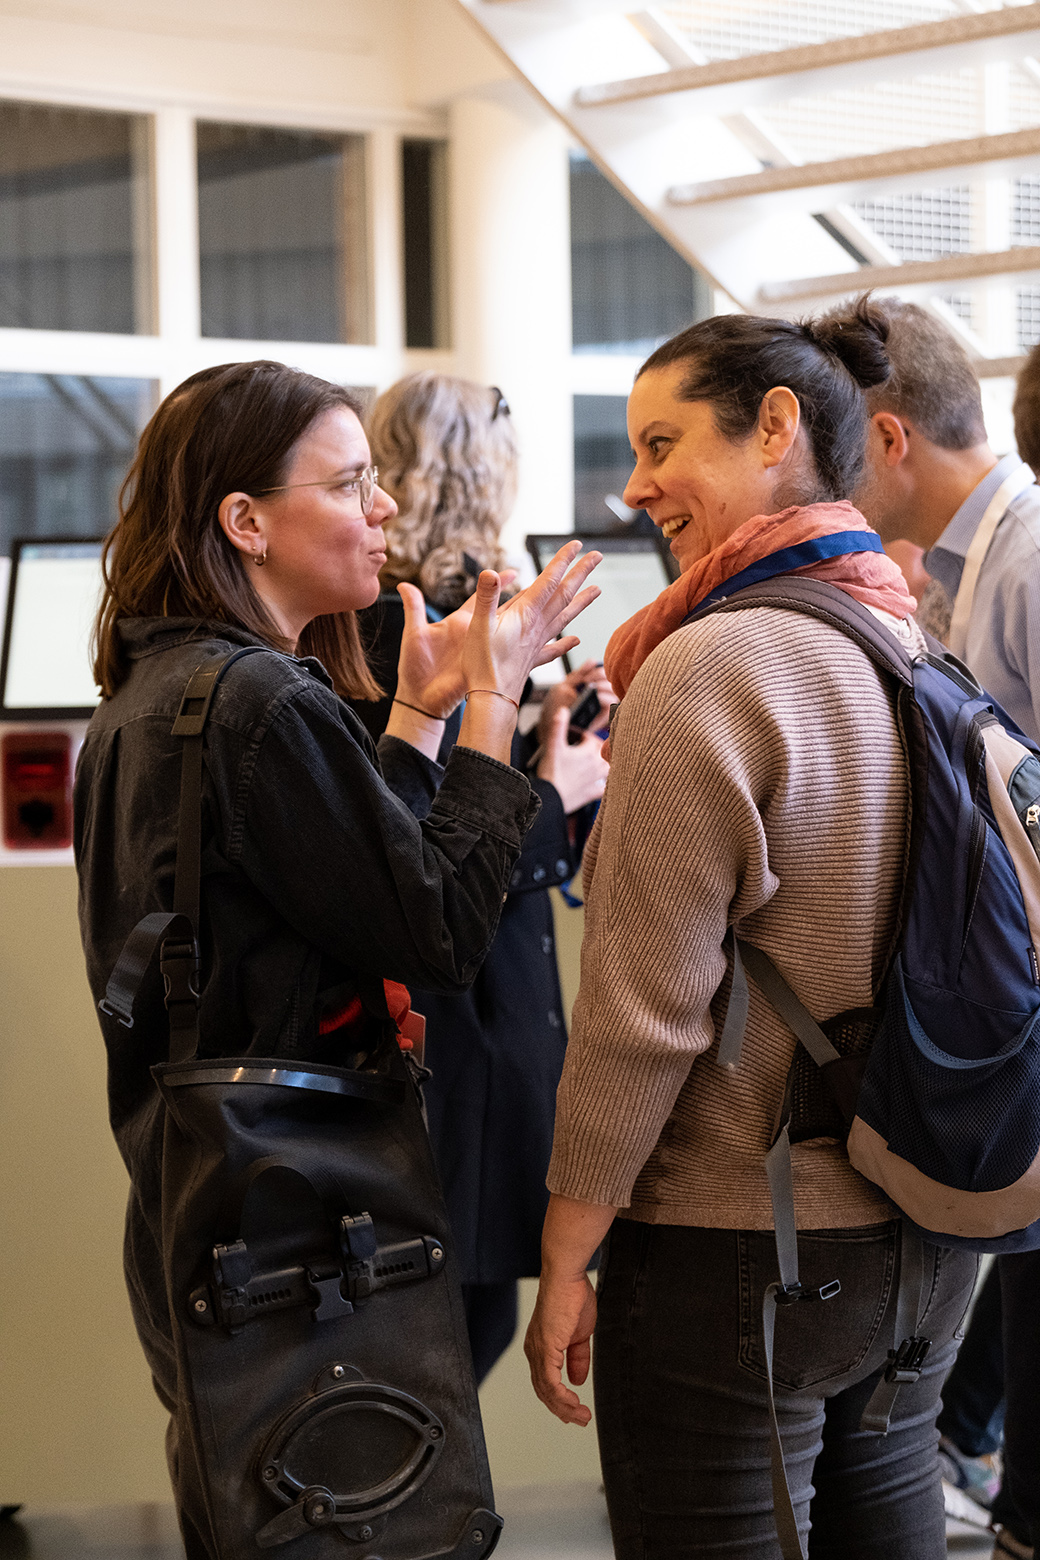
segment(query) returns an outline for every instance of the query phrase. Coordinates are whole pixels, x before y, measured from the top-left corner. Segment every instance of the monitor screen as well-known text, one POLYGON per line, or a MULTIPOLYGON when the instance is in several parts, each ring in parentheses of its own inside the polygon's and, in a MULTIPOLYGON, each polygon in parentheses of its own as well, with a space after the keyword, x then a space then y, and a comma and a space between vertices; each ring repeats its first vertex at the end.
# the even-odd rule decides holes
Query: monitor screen
POLYGON ((86 718, 100 700, 90 665, 90 638, 101 592, 101 541, 34 540, 14 542, 4 637, 2 671, 2 716, 11 719, 86 718))
MULTIPOLYGON (((585 549, 602 551, 603 558, 588 582, 600 588, 601 594, 572 626, 582 642, 569 659, 576 665, 590 658, 602 662, 607 644, 616 627, 654 599, 672 580, 660 546, 653 536, 638 537, 584 537, 585 549)), ((548 563, 558 548, 573 537, 534 534, 528 537, 528 547, 540 570, 548 563)))

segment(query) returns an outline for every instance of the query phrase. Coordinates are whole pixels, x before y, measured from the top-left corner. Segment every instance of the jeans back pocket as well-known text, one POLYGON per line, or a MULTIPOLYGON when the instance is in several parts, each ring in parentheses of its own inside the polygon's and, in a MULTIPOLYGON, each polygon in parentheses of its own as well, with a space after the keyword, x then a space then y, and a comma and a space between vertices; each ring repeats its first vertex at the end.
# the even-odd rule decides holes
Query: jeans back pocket
MULTIPOLYGON (((878 1335, 892 1292, 898 1248, 898 1222, 852 1229, 799 1232, 799 1277, 807 1290, 838 1279, 842 1290, 826 1301, 796 1303, 778 1308, 775 1327, 773 1380, 776 1386, 796 1391, 850 1374, 860 1366, 878 1335)), ((762 1319, 762 1303, 767 1287, 779 1279, 773 1232, 741 1232, 738 1237, 740 1280, 740 1365, 760 1377, 767 1376, 762 1319)))

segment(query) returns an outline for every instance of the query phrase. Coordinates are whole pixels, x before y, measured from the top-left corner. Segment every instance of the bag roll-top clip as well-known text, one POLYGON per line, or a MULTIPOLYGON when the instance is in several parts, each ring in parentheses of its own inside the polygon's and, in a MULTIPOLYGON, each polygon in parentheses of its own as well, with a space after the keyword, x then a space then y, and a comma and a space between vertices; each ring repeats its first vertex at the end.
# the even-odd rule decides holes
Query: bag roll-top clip
POLYGON ((316 1323, 352 1313, 356 1304, 385 1289, 430 1278, 440 1272, 446 1262, 444 1249, 439 1239, 431 1235, 380 1246, 370 1214, 344 1215, 339 1224, 340 1261, 320 1259, 256 1273, 252 1254, 244 1240, 213 1247, 210 1282, 193 1290, 188 1300, 191 1319, 202 1326, 221 1325, 233 1330, 270 1313, 303 1306, 310 1308, 316 1323))

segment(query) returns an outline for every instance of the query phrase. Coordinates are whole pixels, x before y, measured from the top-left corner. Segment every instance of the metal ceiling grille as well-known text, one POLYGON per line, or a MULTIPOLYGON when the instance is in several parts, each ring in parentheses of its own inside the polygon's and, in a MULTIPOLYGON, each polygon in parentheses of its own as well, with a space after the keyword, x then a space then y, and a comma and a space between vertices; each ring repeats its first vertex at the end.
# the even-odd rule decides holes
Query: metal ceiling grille
POLYGON ((670 0, 625 12, 610 0, 455 0, 474 16, 570 127, 601 168, 687 260, 695 264, 742 309, 800 316, 868 286, 928 300, 959 329, 974 354, 999 360, 1001 374, 1020 346, 1037 338, 1037 299, 1040 295, 1040 0, 708 0, 670 0))
POLYGON ((678 30, 711 59, 730 58, 905 26, 918 22, 938 20, 958 12, 953 0, 850 0, 785 0, 783 6, 758 0, 673 0, 660 8, 678 30))

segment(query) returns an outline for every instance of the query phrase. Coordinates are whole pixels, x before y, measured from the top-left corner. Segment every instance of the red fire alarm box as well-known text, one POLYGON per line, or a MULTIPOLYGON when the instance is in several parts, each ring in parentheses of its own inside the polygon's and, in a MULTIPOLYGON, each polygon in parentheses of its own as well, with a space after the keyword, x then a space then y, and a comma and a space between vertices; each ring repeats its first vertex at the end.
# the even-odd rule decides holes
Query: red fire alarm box
POLYGON ((70 735, 66 732, 20 732, 7 733, 2 739, 3 767, 3 837, 7 848, 21 850, 67 848, 72 842, 72 760, 70 735))

